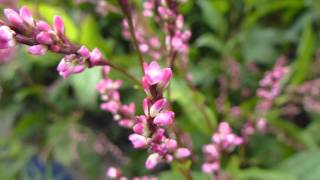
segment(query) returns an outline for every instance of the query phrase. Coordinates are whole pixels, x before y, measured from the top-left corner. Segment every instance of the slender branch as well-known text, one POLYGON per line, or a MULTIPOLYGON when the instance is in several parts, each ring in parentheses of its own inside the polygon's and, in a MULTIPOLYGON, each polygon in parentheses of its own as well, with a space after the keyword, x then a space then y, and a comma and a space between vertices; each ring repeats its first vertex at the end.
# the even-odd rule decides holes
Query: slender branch
POLYGON ((132 16, 130 6, 128 2, 128 4, 124 4, 120 3, 123 14, 125 15, 128 21, 129 29, 132 41, 132 43, 138 55, 141 69, 143 75, 144 73, 143 62, 144 62, 142 54, 139 48, 138 43, 135 32, 135 28, 134 28, 132 16))
POLYGON ((127 71, 116 65, 111 63, 112 62, 106 62, 106 66, 107 65, 114 69, 115 70, 116 70, 124 75, 128 78, 134 81, 138 86, 142 88, 141 82, 135 77, 127 71))

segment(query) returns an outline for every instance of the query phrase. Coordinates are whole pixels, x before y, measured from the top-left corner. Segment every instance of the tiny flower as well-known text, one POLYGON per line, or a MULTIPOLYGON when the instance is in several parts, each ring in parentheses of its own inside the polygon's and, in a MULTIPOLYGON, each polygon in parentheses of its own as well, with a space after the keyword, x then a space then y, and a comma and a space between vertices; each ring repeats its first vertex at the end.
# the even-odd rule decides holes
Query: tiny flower
POLYGON ((174 116, 174 113, 172 111, 168 111, 166 112, 162 112, 160 113, 155 117, 153 122, 158 125, 161 126, 167 126, 172 124, 174 116))
POLYGON ((218 162, 213 162, 215 163, 204 163, 202 166, 202 171, 205 173, 210 174, 219 170, 220 166, 218 162))
POLYGON ((149 46, 146 44, 141 44, 140 43, 139 48, 142 53, 145 53, 149 51, 149 46))
POLYGON ((98 64, 102 61, 103 57, 103 56, 99 49, 95 48, 90 54, 90 62, 94 65, 98 64))
POLYGON ((36 36, 36 41, 37 39, 38 43, 46 45, 49 45, 53 43, 53 39, 52 39, 50 34, 47 32, 41 32, 36 36))
POLYGON ((24 7, 20 8, 19 12, 20 16, 28 25, 33 26, 34 26, 34 20, 32 16, 32 14, 28 8, 27 7, 24 7))
POLYGON ((155 168, 156 165, 160 162, 161 158, 159 154, 158 153, 154 153, 150 155, 149 156, 147 159, 145 164, 146 168, 150 170, 155 168))
POLYGON ((150 116, 153 117, 154 117, 162 111, 162 110, 167 108, 167 103, 166 99, 163 98, 158 100, 150 107, 150 116))
POLYGON ((53 25, 54 30, 57 34, 61 34, 62 36, 65 32, 65 30, 64 23, 61 17, 59 16, 54 16, 53 25))
POLYGON ((129 137, 129 139, 132 143, 135 149, 136 148, 143 148, 147 145, 147 141, 146 137, 143 136, 138 134, 131 134, 129 137))
POLYGON ((119 111, 120 106, 119 102, 115 101, 108 101, 110 102, 102 103, 100 106, 100 108, 104 110, 108 111, 114 114, 117 113, 118 109, 119 111))
POLYGON ((181 159, 189 157, 191 154, 190 150, 186 148, 178 148, 175 154, 175 155, 177 159, 181 159))
POLYGON ((109 167, 109 168, 106 173, 106 176, 110 178, 115 179, 120 176, 121 176, 121 173, 117 168, 113 167, 109 167))
POLYGON ((35 46, 31 46, 28 48, 28 52, 33 55, 44 55, 46 52, 47 48, 45 46, 41 45, 33 45, 35 46))
POLYGON ((81 46, 79 50, 78 51, 78 52, 82 57, 86 59, 90 57, 90 53, 89 49, 84 46, 81 46))
POLYGON ((83 64, 79 64, 76 62, 72 62, 72 58, 71 60, 66 60, 69 58, 63 58, 60 62, 57 68, 59 74, 65 78, 69 77, 72 74, 78 73, 82 72, 85 68, 86 66, 83 64))
POLYGON ((133 131, 138 134, 141 134, 141 136, 144 132, 144 124, 142 123, 138 123, 133 126, 133 131))
POLYGON ((212 144, 207 144, 209 145, 205 145, 203 148, 203 152, 209 155, 213 158, 219 158, 220 154, 218 150, 217 146, 216 146, 212 144))
POLYGON ((173 151, 177 148, 177 144, 176 140, 172 139, 168 139, 165 143, 165 144, 169 151, 173 151))
POLYGON ((14 46, 15 45, 14 32, 15 31, 13 31, 7 26, 0 26, 0 49, 6 49, 14 46))
POLYGON ((26 27, 25 27, 23 19, 22 19, 18 13, 11 9, 7 9, 9 8, 5 9, 4 8, 4 13, 6 17, 10 23, 21 31, 27 30, 26 29, 26 27))
POLYGON ((157 62, 156 61, 152 61, 149 65, 145 63, 144 64, 144 68, 145 76, 143 80, 143 84, 146 88, 151 85, 158 84, 159 82, 160 89, 165 89, 163 88, 167 87, 168 83, 171 78, 172 74, 172 72, 170 68, 161 69, 157 62))
POLYGON ((45 22, 40 20, 41 21, 37 21, 36 24, 36 29, 39 31, 50 31, 51 29, 51 28, 49 24, 45 22))

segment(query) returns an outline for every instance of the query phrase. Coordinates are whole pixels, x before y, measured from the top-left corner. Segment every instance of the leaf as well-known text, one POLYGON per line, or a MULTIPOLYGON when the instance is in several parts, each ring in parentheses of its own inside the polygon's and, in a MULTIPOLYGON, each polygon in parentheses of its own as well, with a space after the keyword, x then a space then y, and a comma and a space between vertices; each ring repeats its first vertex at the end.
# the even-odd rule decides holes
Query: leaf
POLYGON ((192 171, 192 178, 196 180, 214 180, 214 177, 212 175, 208 175, 202 172, 196 171, 192 171))
POLYGON ((215 3, 212 1, 204 0, 200 0, 202 1, 197 1, 197 2, 201 9, 202 15, 206 23, 214 30, 218 33, 218 34, 223 35, 227 32, 227 22, 224 17, 224 15, 220 12, 224 10, 217 10, 219 3, 215 3))
POLYGON ((96 85, 99 81, 101 76, 100 75, 100 68, 91 68, 93 69, 88 69, 85 71, 79 74, 74 75, 70 77, 70 82, 73 87, 78 101, 81 106, 86 108, 88 109, 92 109, 96 108, 97 102, 97 98, 98 94, 95 88, 96 85))
POLYGON ((110 41, 105 41, 100 32, 99 33, 99 28, 97 23, 95 19, 93 17, 89 16, 87 16, 81 23, 81 36, 80 43, 85 45, 89 48, 92 49, 98 47, 102 52, 111 53, 112 48, 113 44, 109 42, 112 42, 110 41))
POLYGON ((294 64, 293 63, 292 74, 292 79, 291 83, 294 85, 300 84, 304 80, 305 80, 308 74, 310 65, 312 61, 312 58, 315 46, 315 36, 312 28, 309 22, 305 26, 299 45, 297 54, 297 58, 294 64))
POLYGON ((295 176, 289 173, 284 172, 276 170, 267 170, 256 168, 251 168, 247 169, 239 171, 239 174, 237 174, 237 178, 235 179, 244 180, 297 180, 299 179, 295 176))
POLYGON ((307 150, 309 151, 304 151, 299 153, 280 163, 276 168, 277 169, 287 172, 296 176, 300 179, 307 180, 316 180, 320 179, 320 163, 319 165, 320 159, 320 151, 318 150, 307 150))
POLYGON ((221 53, 223 51, 224 45, 222 41, 217 37, 212 34, 203 34, 196 40, 195 45, 198 47, 207 47, 212 49, 213 50, 217 51, 221 53))
POLYGON ((43 113, 37 112, 33 112, 23 116, 18 122, 14 130, 14 135, 19 138, 26 138, 30 137, 43 128, 43 127, 46 123, 47 122, 45 117, 43 113))
POLYGON ((198 93, 192 94, 192 93, 188 88, 185 83, 181 81, 173 80, 171 85, 172 89, 172 91, 171 98, 179 103, 182 107, 183 111, 185 115, 184 117, 195 127, 202 133, 207 134, 211 134, 212 130, 216 124, 216 117, 214 113, 209 107, 204 104, 204 97, 202 94, 198 93), (199 104, 203 104, 200 111, 198 106, 199 104), (210 125, 207 124, 210 123, 213 127, 208 126, 210 125), (206 115, 204 115, 204 112, 206 112, 206 115), (206 119, 210 121, 208 122, 206 120, 206 119))
POLYGON ((179 174, 169 171, 165 171, 167 172, 163 172, 159 175, 158 179, 159 177, 159 180, 167 180, 171 179, 169 180, 178 179, 176 180, 180 179, 184 179, 184 177, 179 174))

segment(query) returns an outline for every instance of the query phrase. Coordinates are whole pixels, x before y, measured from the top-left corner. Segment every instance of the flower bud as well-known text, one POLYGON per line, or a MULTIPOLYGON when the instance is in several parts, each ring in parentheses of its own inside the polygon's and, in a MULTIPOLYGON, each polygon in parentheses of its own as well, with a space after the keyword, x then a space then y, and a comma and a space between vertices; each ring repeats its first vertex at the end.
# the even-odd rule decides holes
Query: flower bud
POLYGON ((20 17, 18 13, 11 9, 7 9, 9 8, 5 9, 4 10, 4 14, 8 20, 13 26, 21 31, 25 31, 26 29, 26 27, 25 27, 23 19, 20 17))
POLYGON ((64 23, 61 17, 59 16, 54 16, 53 25, 54 31, 58 34, 62 35, 66 32, 65 31, 64 23))
POLYGON ((173 123, 174 113, 172 111, 168 111, 166 112, 162 112, 160 113, 155 117, 153 122, 157 125, 160 126, 167 126, 172 124, 173 123))
POLYGON ((0 26, 0 49, 6 49, 14 46, 15 45, 14 32, 15 31, 13 31, 7 26, 0 26))
POLYGON ((41 45, 33 45, 35 46, 31 46, 28 48, 28 52, 33 55, 44 55, 46 52, 47 48, 45 46, 41 45))
POLYGON ((92 65, 96 65, 100 63, 102 61, 103 57, 103 56, 99 49, 95 48, 90 54, 90 63, 91 61, 92 65))
POLYGON ((78 51, 78 52, 82 57, 86 59, 90 57, 90 53, 89 49, 84 46, 81 46, 79 50, 78 51))
POLYGON ((175 154, 175 155, 177 159, 181 159, 189 157, 191 154, 190 150, 186 148, 178 148, 175 154))
POLYGON ((47 32, 41 32, 36 36, 36 40, 41 44, 49 45, 53 43, 53 39, 52 39, 50 34, 47 32))
POLYGON ((29 25, 32 26, 34 26, 34 20, 32 16, 32 14, 28 8, 27 7, 24 7, 20 8, 19 12, 20 16, 23 20, 25 22, 29 25))
POLYGON ((147 141, 146 137, 143 136, 138 134, 131 134, 129 137, 129 139, 133 145, 135 149, 136 148, 142 148, 146 147, 147 143, 147 141))
POLYGON ((155 168, 156 165, 160 162, 161 158, 159 154, 155 153, 154 153, 150 155, 149 156, 147 159, 145 164, 146 168, 150 170, 155 168))
POLYGON ((161 111, 167 108, 167 103, 166 99, 163 98, 158 100, 151 106, 150 111, 150 115, 151 117, 155 117, 156 115, 160 113, 160 111, 161 111))

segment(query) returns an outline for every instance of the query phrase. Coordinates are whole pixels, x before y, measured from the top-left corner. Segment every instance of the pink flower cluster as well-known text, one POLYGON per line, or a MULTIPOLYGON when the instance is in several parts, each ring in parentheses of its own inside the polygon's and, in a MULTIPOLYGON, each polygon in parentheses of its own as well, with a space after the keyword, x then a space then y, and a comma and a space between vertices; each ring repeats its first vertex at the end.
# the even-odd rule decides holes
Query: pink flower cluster
POLYGON ((215 132, 212 136, 212 142, 209 144, 203 146, 203 150, 205 157, 205 162, 202 166, 202 171, 209 174, 213 173, 217 176, 219 174, 220 168, 220 161, 221 153, 224 151, 231 151, 236 147, 242 144, 243 143, 243 139, 235 134, 233 133, 231 128, 227 122, 221 122, 219 125, 218 132, 215 132))
POLYGON ((296 93, 297 91, 298 95, 302 97, 302 103, 305 110, 311 112, 316 112, 316 113, 320 112, 320 99, 319 101, 320 93, 320 79, 317 79, 313 80, 306 82, 297 88, 296 93))
POLYGON ((123 127, 130 128, 132 127, 135 117, 135 104, 133 103, 128 104, 130 105, 125 105, 121 103, 120 95, 119 91, 118 91, 123 81, 119 80, 113 80, 107 77, 107 75, 110 71, 110 67, 108 66, 104 66, 103 69, 104 74, 105 78, 98 83, 96 87, 97 91, 101 94, 101 98, 104 102, 100 105, 100 108, 109 112, 113 114, 115 120, 117 121, 118 125, 123 127))
POLYGON ((85 46, 79 48, 71 43, 65 35, 65 28, 63 20, 59 16, 55 16, 53 22, 53 27, 51 28, 49 24, 44 21, 35 21, 29 9, 22 7, 19 11, 19 13, 11 9, 5 9, 4 13, 8 21, 7 23, 1 21, 0 34, 0 49, 10 48, 15 45, 15 41, 30 46, 27 51, 31 54, 36 55, 44 55, 47 50, 65 55, 57 67, 59 74, 66 78, 72 74, 82 72, 87 67, 91 67, 95 65, 102 65, 104 60, 101 53, 98 49, 94 49, 91 53, 85 46))
POLYGON ((264 112, 268 111, 271 107, 275 98, 280 94, 281 88, 281 80, 283 76, 289 72, 289 71, 288 67, 284 66, 285 62, 285 58, 284 57, 280 57, 274 67, 272 71, 270 71, 266 72, 264 77, 260 82, 260 87, 257 91, 257 95, 261 98, 261 101, 259 105, 258 104, 258 109, 260 112, 264 112))
POLYGON ((265 118, 259 118, 258 120, 253 122, 254 121, 247 121, 244 125, 241 131, 241 134, 245 142, 246 141, 247 143, 248 138, 252 135, 257 132, 262 134, 266 133, 268 129, 267 126, 267 120, 266 122, 265 118))
POLYGON ((142 80, 143 88, 147 95, 143 102, 144 115, 138 116, 135 124, 133 128, 134 133, 129 136, 129 140, 133 143, 134 148, 148 148, 151 153, 147 159, 145 165, 147 169, 153 169, 158 163, 162 161, 171 162, 174 158, 178 159, 182 159, 187 158, 191 154, 189 149, 185 148, 178 148, 178 144, 176 140, 172 138, 167 137, 165 128, 174 125, 174 113, 169 110, 167 100, 163 96, 163 92, 167 87, 172 76, 172 72, 170 68, 161 69, 157 62, 153 61, 149 65, 145 63, 144 66, 144 72, 145 74, 142 80))
POLYGON ((144 4, 144 16, 149 17, 155 17, 157 22, 162 22, 167 35, 166 38, 166 43, 168 51, 172 50, 183 54, 187 54, 189 49, 188 42, 191 36, 191 32, 189 30, 185 31, 183 31, 184 23, 184 19, 183 15, 179 14, 177 9, 178 5, 177 2, 172 1, 160 0, 147 0, 144 4))
MULTIPOLYGON (((160 49, 161 49, 161 45, 160 41, 157 36, 153 36, 148 33, 143 25, 136 14, 132 14, 132 20, 134 28, 134 33, 137 40, 139 49, 140 51, 143 55, 147 55, 154 60, 159 60, 161 57, 161 53, 159 53, 160 49)), ((122 24, 123 28, 123 32, 122 33, 125 38, 129 40, 131 37, 130 29, 128 20, 124 19, 122 24)))
MULTIPOLYGON (((123 180, 127 180, 130 179, 124 176, 123 175, 120 169, 119 169, 115 167, 109 167, 106 173, 106 176, 111 179, 123 180)), ((153 177, 144 176, 140 177, 133 177, 132 180, 156 180, 159 178, 153 177)))

